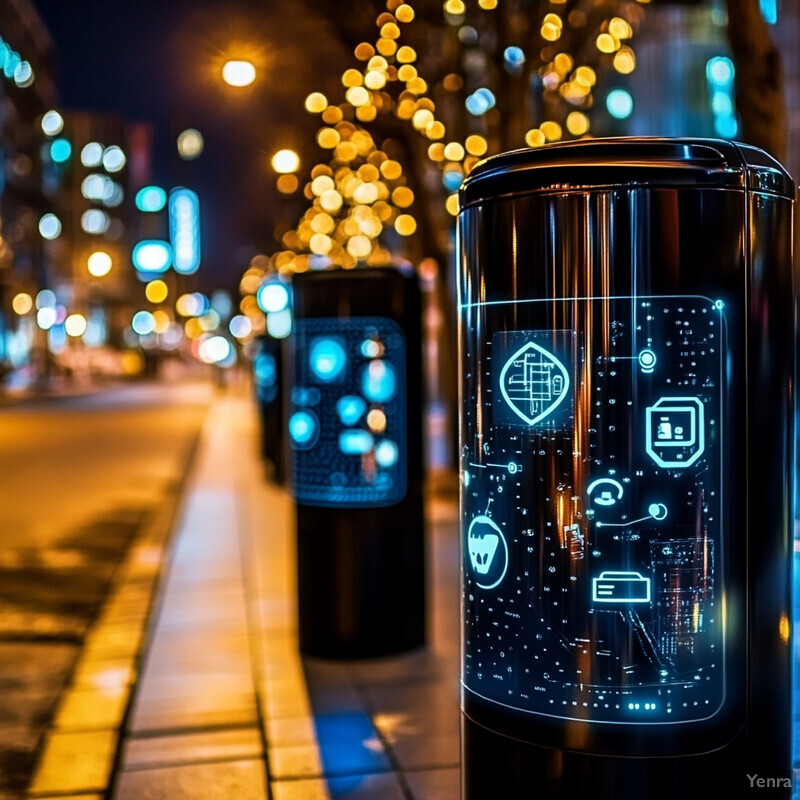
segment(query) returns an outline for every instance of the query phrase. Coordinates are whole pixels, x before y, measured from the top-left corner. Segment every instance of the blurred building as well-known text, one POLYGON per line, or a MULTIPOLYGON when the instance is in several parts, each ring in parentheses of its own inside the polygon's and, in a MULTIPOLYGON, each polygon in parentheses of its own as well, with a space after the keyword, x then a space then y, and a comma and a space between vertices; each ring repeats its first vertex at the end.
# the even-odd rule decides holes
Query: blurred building
POLYGON ((57 181, 47 151, 43 149, 44 139, 40 124, 43 114, 54 104, 56 92, 53 72, 54 50, 51 38, 33 7, 27 0, 4 0, 0 6, 0 372, 4 373, 26 358, 37 337, 36 327, 27 305, 47 280, 42 238, 38 229, 40 218, 52 208, 57 188, 57 181))

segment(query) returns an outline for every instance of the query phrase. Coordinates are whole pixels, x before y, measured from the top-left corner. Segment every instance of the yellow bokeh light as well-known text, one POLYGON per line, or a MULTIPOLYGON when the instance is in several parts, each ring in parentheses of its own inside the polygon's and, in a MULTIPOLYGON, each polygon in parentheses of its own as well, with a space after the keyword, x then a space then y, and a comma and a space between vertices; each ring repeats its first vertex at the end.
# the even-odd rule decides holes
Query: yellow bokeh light
POLYGON ((380 38, 377 43, 377 49, 380 54, 384 56, 391 56, 397 51, 397 43, 392 39, 380 38))
POLYGON ((64 329, 68 336, 75 337, 79 337, 83 335, 87 328, 87 320, 82 314, 76 313, 74 314, 68 315, 64 322, 64 329))
POLYGON ((95 277, 101 277, 107 275, 110 271, 112 267, 112 260, 109 254, 103 251, 96 251, 89 255, 87 262, 87 267, 90 274, 95 277))
POLYGON ((345 96, 347 100, 352 106, 357 107, 365 105, 370 101, 369 91, 362 86, 355 86, 348 89, 345 96))
POLYGON ((162 303, 167 297, 169 292, 167 284, 162 280, 158 279, 149 282, 145 287, 145 295, 148 301, 155 304, 162 303))
POLYGON ((311 190, 315 196, 320 197, 328 191, 334 188, 334 182, 332 178, 326 175, 320 175, 313 180, 311 186, 311 190))
POLYGON ((444 9, 447 14, 458 16, 464 14, 466 11, 465 3, 461 0, 445 0, 444 9))
POLYGON ((560 17, 552 13, 548 13, 544 18, 541 28, 540 33, 543 38, 548 41, 556 41, 560 38, 562 31, 563 23, 560 17))
POLYGON ((340 140, 340 135, 337 130, 330 128, 321 128, 317 134, 317 142, 319 146, 325 149, 332 149, 336 147, 340 140))
POLYGON ((562 129, 560 125, 553 121, 545 121, 540 126, 540 130, 548 141, 558 141, 562 136, 562 129))
POLYGON ((386 76, 384 72, 377 70, 369 70, 365 77, 365 86, 371 90, 378 90, 384 87, 386 83, 386 76))
POLYGON ((625 39, 630 38, 633 34, 631 26, 625 19, 618 17, 614 17, 609 23, 609 33, 617 39, 625 39))
POLYGON ((320 197, 320 205, 326 212, 335 213, 341 209, 343 201, 341 194, 334 189, 324 192, 320 197))
POLYGON ((282 174, 294 173, 299 169, 300 163, 299 155, 294 150, 288 149, 281 149, 272 156, 271 165, 276 172, 282 174))
POLYGON ((446 131, 444 124, 438 120, 434 120, 425 128, 425 133, 428 138, 434 140, 444 138, 446 131))
POLYGON ((636 64, 634 52, 630 47, 623 45, 615 55, 613 61, 613 66, 616 71, 622 74, 629 74, 634 71, 636 64))
POLYGON ((407 90, 418 95, 424 95, 427 91, 427 83, 420 77, 418 76, 406 82, 407 90))
POLYGON ((397 233, 403 236, 410 236, 416 231, 417 225, 416 221, 413 216, 406 214, 400 214, 396 220, 394 226, 397 233))
POLYGON ((406 64, 401 66, 397 73, 398 79, 404 82, 407 82, 418 76, 417 70, 412 64, 406 64))
POLYGON ((395 39, 399 38, 400 34, 400 30, 398 26, 393 22, 388 22, 381 27, 380 32, 381 37, 388 39, 395 39))
POLYGON ((299 188, 299 181, 296 175, 292 174, 281 174, 275 183, 279 192, 283 194, 293 194, 299 188))
POLYGON ((360 234, 351 237, 348 241, 346 247, 348 253, 355 258, 365 258, 372 251, 372 241, 366 236, 360 234))
POLYGON ((321 113, 326 109, 328 102, 324 94, 317 92, 313 92, 306 97, 305 104, 306 110, 311 113, 321 113))
POLYGON ((395 180, 402 175, 402 167, 400 163, 391 159, 387 159, 380 164, 380 171, 381 175, 388 180, 395 180))
POLYGON ((320 233, 316 233, 311 238, 309 244, 309 248, 311 252, 317 255, 327 255, 332 246, 332 240, 326 234, 320 233))
POLYGON ((419 130, 423 130, 434 121, 434 116, 432 112, 426 109, 419 109, 414 114, 412 118, 412 124, 415 129, 419 130))
POLYGON ((459 201, 457 192, 449 195, 445 202, 446 211, 453 216, 457 215, 459 211, 459 201))
POLYGON ((314 232, 328 234, 332 232, 335 226, 335 223, 332 217, 327 213, 322 212, 315 215, 311 222, 311 227, 314 232))
POLYGON ((377 186, 373 183, 361 183, 355 190, 353 194, 353 198, 357 203, 369 205, 376 201, 378 198, 378 191, 377 186))
POLYGON ((375 119, 377 115, 377 108, 373 105, 369 104, 367 105, 359 106, 356 110, 356 118, 363 122, 369 122, 375 119))
POLYGON ((604 53, 613 53, 619 48, 620 44, 618 40, 609 33, 600 33, 596 40, 596 46, 598 50, 604 53))
POLYGON ((415 15, 414 10, 410 5, 404 3, 397 8, 394 13, 398 21, 404 23, 408 23, 412 21, 415 15))
POLYGON ((387 421, 386 414, 381 409, 373 408, 368 412, 366 420, 367 425, 372 432, 377 433, 381 433, 386 429, 387 421))
POLYGON ((588 87, 595 85, 596 81, 596 73, 591 67, 585 66, 580 66, 575 70, 574 81, 588 87))
POLYGON ((590 125, 588 117, 584 114, 578 111, 573 111, 566 117, 566 126, 568 130, 572 135, 579 136, 584 135, 589 129, 590 125))
POLYGON ((428 156, 432 161, 437 162, 444 160, 444 146, 440 141, 429 146, 428 151, 428 156))
POLYGON ((482 136, 474 134, 467 137, 465 144, 467 152, 475 156, 482 156, 487 152, 488 146, 486 139, 482 136))
POLYGON ((392 201, 398 208, 406 208, 413 204, 414 200, 414 193, 410 188, 402 186, 396 188, 392 193, 392 201))
POLYGON ((169 314, 162 309, 158 309, 153 312, 154 324, 155 322, 154 333, 163 334, 168 330, 171 324, 171 320, 169 314))
POLYGON ((399 63, 406 65, 408 65, 415 61, 417 57, 416 51, 410 46, 405 45, 400 47, 396 54, 396 58, 399 63))
POLYGON ((33 307, 33 299, 28 293, 20 292, 13 297, 12 304, 12 308, 15 313, 19 315, 24 315, 31 311, 33 307))
POLYGON ((479 0, 479 5, 481 9, 488 10, 492 10, 496 8, 498 4, 498 0, 479 0))
POLYGON ((574 61, 570 55, 562 52, 557 54, 553 60, 553 66, 562 78, 568 74, 573 69, 574 61))
POLYGON ((354 52, 355 56, 358 60, 365 61, 369 60, 374 55, 375 51, 373 46, 366 42, 362 42, 356 47, 354 52))
POLYGON ((330 105, 322 113, 322 120, 329 125, 333 125, 341 121, 343 117, 343 113, 340 107, 335 105, 330 105))
POLYGON ((530 129, 525 136, 525 142, 530 147, 539 147, 545 144, 546 140, 543 132, 538 128, 536 129, 530 129))
POLYGON ((347 163, 355 159, 358 155, 358 151, 355 145, 351 142, 342 142, 336 147, 334 152, 336 159, 344 163, 347 163))
POLYGON ((461 161, 465 155, 464 148, 459 142, 449 142, 444 149, 444 157, 451 161, 461 161))
POLYGON ((342 82, 345 87, 354 87, 362 85, 363 81, 363 74, 358 70, 351 68, 345 71, 342 76, 342 82))

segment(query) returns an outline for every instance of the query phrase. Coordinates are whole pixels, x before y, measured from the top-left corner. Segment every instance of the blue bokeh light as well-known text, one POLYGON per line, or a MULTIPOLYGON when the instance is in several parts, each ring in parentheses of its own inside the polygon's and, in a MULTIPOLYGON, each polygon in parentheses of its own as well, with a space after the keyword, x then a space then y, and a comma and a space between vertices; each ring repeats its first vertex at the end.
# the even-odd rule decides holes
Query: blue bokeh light
POLYGON ((394 367, 388 362, 381 360, 375 360, 365 367, 362 374, 362 390, 364 394, 370 401, 378 403, 385 403, 394 397, 396 390, 396 376, 394 367))
POLYGON ((347 357, 341 343, 337 339, 325 337, 316 340, 311 347, 310 356, 310 365, 313 372, 320 380, 327 382, 333 381, 340 376, 347 362, 347 357))

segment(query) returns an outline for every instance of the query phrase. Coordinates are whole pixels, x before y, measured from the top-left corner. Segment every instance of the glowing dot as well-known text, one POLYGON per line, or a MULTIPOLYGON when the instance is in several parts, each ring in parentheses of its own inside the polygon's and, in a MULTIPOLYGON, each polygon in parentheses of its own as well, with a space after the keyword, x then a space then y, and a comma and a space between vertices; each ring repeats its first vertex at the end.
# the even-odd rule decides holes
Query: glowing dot
POLYGON ((596 45, 597 49, 604 53, 614 53, 619 47, 619 43, 617 39, 608 33, 600 33, 596 40, 596 45))
POLYGON ((159 279, 148 282, 145 288, 145 295, 148 300, 153 303, 156 304, 164 302, 168 295, 168 285, 162 280, 159 279))
POLYGON ((131 321, 131 328, 139 335, 146 335, 155 331, 156 322, 152 313, 142 309, 134 314, 131 321))
POLYGON ((613 117, 617 119, 624 119, 630 116, 633 110, 633 99, 629 92, 621 88, 617 88, 610 91, 606 99, 606 106, 609 113, 613 117))
POLYGON ((321 380, 327 382, 334 380, 341 374, 345 367, 347 360, 347 356, 340 342, 331 338, 322 338, 316 340, 312 345, 309 357, 310 366, 315 375, 321 380))
POLYGON ((42 130, 47 136, 54 136, 58 134, 63 130, 64 122, 63 118, 59 112, 54 110, 50 110, 44 114, 41 124, 42 130))
POLYGON ((102 277, 109 273, 112 267, 112 260, 110 255, 103 251, 95 251, 87 258, 87 267, 90 274, 95 277, 102 277))
POLYGON ((15 313, 19 315, 24 315, 31 311, 33 307, 33 299, 29 294, 22 292, 14 296, 12 303, 12 308, 15 313))
POLYGON ((184 160, 192 160, 200 156, 204 147, 204 140, 202 134, 197 130, 192 127, 181 132, 177 137, 176 144, 179 156, 184 160))
POLYGON ((465 154, 463 146, 456 142, 450 142, 445 146, 444 153, 445 158, 451 161, 460 161, 464 158, 465 154))
POLYGON ((394 367, 388 362, 381 360, 374 360, 362 371, 362 392, 371 402, 384 403, 394 397, 396 390, 396 377, 394 367))
POLYGON ((609 33, 617 39, 623 39, 630 38, 633 33, 631 26, 625 19, 618 17, 613 17, 609 23, 609 33))
POLYGON ((198 354, 201 360, 209 364, 214 363, 219 364, 226 361, 230 357, 232 349, 231 344, 224 336, 212 336, 202 342, 198 349, 198 354))
POLYGON ((635 56, 633 50, 624 44, 615 55, 613 61, 613 66, 616 71, 622 74, 629 74, 634 71, 636 64, 635 56))
POLYGON ((381 433, 386 429, 387 421, 385 413, 381 409, 372 408, 367 415, 367 425, 372 432, 377 433, 381 433))
POLYGON ((82 214, 81 219, 81 227, 86 233, 93 234, 99 234, 104 233, 108 230, 110 223, 110 219, 106 213, 98 209, 89 209, 82 214))
POLYGON ((39 225, 39 231, 42 237, 48 240, 52 240, 58 237, 61 233, 62 228, 61 223, 57 216, 51 213, 47 213, 40 218, 39 225))
POLYGON ((46 289, 39 292, 36 297, 35 304, 38 309, 49 308, 53 308, 56 306, 57 300, 55 293, 48 289, 46 289))
POLYGON ((487 152, 488 144, 485 138, 479 135, 470 135, 465 142, 467 152, 475 156, 482 156, 487 152))
POLYGON ((410 236, 416 231, 417 225, 416 221, 413 216, 406 214, 402 214, 397 217, 394 227, 397 233, 403 236, 410 236))
POLYGON ((362 417, 366 409, 366 403, 363 398, 356 395, 345 395, 338 400, 336 406, 337 413, 342 423, 346 425, 355 425, 362 417))
POLYGON ((287 308, 277 312, 270 312, 267 316, 266 326, 268 334, 274 338, 279 339, 285 338, 289 336, 292 330, 292 315, 291 310, 287 308))
POLYGON ((397 444, 393 441, 386 439, 379 442, 374 449, 374 453, 377 464, 384 468, 389 468, 393 466, 397 463, 399 456, 399 449, 397 444))
POLYGON ((288 422, 288 428, 289 434, 294 445, 301 448, 313 446, 318 430, 318 424, 315 415, 309 411, 298 411, 291 415, 288 422))
POLYGON ((324 111, 328 104, 326 96, 319 92, 313 92, 306 97, 305 104, 306 110, 311 113, 320 113, 324 111))
POLYGON ((726 57, 713 57, 707 62, 706 71, 708 80, 720 86, 727 86, 733 81, 735 73, 735 69, 732 61, 726 57))
POLYGON ((403 23, 411 22, 414 18, 414 10, 409 4, 402 4, 396 9, 394 13, 397 20, 403 23))
POLYGON ((368 432, 363 430, 345 430, 340 433, 338 441, 340 451, 345 454, 356 455, 362 455, 368 453, 372 448, 374 440, 372 435, 368 432))
POLYGON ((299 169, 300 161, 298 154, 294 151, 290 149, 281 149, 274 154, 271 161, 272 166, 275 171, 282 174, 295 172, 299 169))
POLYGON ((349 254, 356 258, 365 258, 372 250, 372 242, 367 236, 361 235, 355 235, 348 240, 346 248, 349 254))
POLYGON ((104 150, 102 158, 102 163, 106 170, 110 172, 116 172, 122 170, 126 163, 126 158, 122 149, 119 146, 113 145, 104 150))
POLYGON ((65 319, 64 324, 65 332, 72 337, 79 337, 83 335, 87 328, 87 321, 83 315, 79 314, 71 314, 65 319))
POLYGON ((48 330, 56 323, 57 313, 55 307, 42 307, 37 312, 36 318, 38 327, 44 330, 48 330))
POLYGON ((573 135, 580 136, 586 133, 589 129, 590 125, 588 117, 580 111, 574 111, 567 115, 566 124, 568 131, 573 135))
POLYGON ((296 192, 299 187, 299 181, 295 174, 281 174, 276 182, 276 186, 280 193, 288 195, 296 192))
POLYGON ((256 76, 256 71, 255 67, 251 62, 244 60, 230 60, 223 65, 222 72, 222 76, 224 81, 231 86, 236 87, 244 87, 254 83, 256 76))
POLYGON ((458 193, 449 195, 445 202, 446 211, 453 216, 457 215, 459 211, 459 202, 458 193))
POLYGON ((102 159, 104 148, 99 142, 91 142, 84 146, 81 152, 81 162, 84 166, 91 167, 100 166, 102 159))
POLYGON ((284 284, 277 281, 271 281, 262 285, 258 291, 256 297, 259 307, 264 311, 269 313, 281 311, 287 308, 290 301, 289 292, 287 288, 284 284))
POLYGON ((66 162, 70 158, 72 151, 72 147, 69 141, 63 138, 60 138, 53 141, 50 146, 50 156, 53 162, 60 164, 66 162))

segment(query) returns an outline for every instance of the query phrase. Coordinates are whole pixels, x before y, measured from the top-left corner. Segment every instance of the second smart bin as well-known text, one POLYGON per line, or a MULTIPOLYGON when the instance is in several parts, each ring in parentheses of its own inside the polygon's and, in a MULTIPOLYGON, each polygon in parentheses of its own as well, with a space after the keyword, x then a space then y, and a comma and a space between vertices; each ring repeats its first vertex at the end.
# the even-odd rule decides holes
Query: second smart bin
POLYGON ((467 800, 550 798, 671 798, 742 797, 756 787, 760 796, 791 796, 791 602, 794 307, 792 228, 794 185, 779 163, 754 147, 714 140, 612 139, 577 142, 505 154, 479 164, 462 186, 459 223, 463 601, 463 797, 467 800))
POLYGON ((425 643, 425 536, 424 532, 420 296, 416 277, 390 268, 369 268, 297 274, 294 279, 293 370, 288 432, 292 453, 292 487, 296 502, 297 532, 299 645, 304 654, 333 658, 370 657, 411 649, 425 643))

